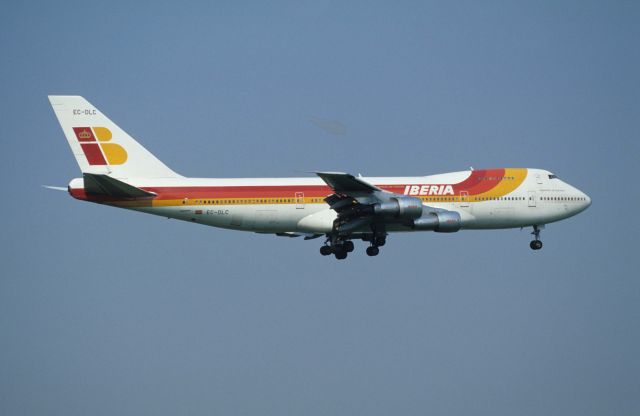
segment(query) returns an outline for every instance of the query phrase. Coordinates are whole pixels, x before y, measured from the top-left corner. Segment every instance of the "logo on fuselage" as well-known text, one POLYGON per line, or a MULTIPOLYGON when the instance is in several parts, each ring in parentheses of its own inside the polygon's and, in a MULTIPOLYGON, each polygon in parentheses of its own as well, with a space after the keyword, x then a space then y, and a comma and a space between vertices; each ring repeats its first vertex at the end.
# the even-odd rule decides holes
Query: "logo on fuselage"
POLYGON ((74 132, 79 143, 90 165, 120 165, 125 163, 128 157, 126 150, 120 145, 113 143, 109 143, 112 138, 112 134, 110 130, 104 127, 73 127, 74 132))
POLYGON ((404 191, 404 195, 417 196, 440 195, 454 195, 454 191, 452 185, 406 185, 404 191))

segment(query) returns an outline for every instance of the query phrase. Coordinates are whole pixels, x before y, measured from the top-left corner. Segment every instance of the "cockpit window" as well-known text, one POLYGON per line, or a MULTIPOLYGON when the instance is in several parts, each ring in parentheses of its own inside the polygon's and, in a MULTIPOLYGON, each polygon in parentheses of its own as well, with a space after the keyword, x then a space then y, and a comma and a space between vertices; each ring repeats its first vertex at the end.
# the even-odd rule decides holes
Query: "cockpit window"
POLYGON ((556 179, 558 178, 557 175, 551 174, 549 174, 548 177, 550 179, 556 179))

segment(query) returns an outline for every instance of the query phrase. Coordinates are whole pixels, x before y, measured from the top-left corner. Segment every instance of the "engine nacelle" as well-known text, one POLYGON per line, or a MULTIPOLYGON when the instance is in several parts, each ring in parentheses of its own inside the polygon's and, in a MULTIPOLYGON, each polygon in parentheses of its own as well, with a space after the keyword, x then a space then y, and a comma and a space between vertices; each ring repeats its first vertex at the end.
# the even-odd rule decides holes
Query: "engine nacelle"
POLYGON ((418 230, 429 230, 446 233, 459 231, 461 227, 461 217, 459 213, 451 211, 447 211, 443 212, 430 212, 423 216, 414 220, 413 223, 414 228, 418 230))
POLYGON ((422 216, 422 202, 419 198, 411 197, 404 197, 401 196, 397 197, 392 197, 387 201, 380 203, 374 205, 374 213, 378 215, 403 219, 416 219, 422 216))

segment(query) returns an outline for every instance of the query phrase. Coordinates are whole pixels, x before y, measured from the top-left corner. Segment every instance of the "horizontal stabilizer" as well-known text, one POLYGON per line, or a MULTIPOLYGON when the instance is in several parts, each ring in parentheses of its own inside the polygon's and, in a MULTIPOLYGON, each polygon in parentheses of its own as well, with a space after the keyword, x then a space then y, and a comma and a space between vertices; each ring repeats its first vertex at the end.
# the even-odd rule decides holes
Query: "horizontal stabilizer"
POLYGON ((104 174, 83 173, 85 192, 89 194, 110 196, 116 198, 140 199, 153 198, 157 194, 146 191, 104 174))

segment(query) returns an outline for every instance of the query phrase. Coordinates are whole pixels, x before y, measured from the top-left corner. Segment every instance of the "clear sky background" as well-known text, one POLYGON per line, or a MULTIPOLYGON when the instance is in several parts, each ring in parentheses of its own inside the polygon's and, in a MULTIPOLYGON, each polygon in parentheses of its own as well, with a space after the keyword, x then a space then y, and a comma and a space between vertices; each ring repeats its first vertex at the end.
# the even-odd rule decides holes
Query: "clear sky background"
POLYGON ((640 5, 634 1, 452 2, 354 2, 313 0, 282 2, 5 2, 0 13, 1 165, 4 192, 0 206, 0 414, 5 415, 544 415, 637 415, 640 411, 640 296, 638 243, 640 88, 640 5), (81 94, 175 170, 187 176, 214 177, 298 176, 313 170, 338 170, 374 176, 421 175, 485 167, 535 167, 548 169, 593 197, 593 206, 581 215, 547 227, 541 252, 529 250, 530 230, 470 231, 449 235, 426 233, 392 236, 377 258, 366 257, 361 242, 346 262, 319 256, 320 242, 220 230, 76 201, 64 193, 41 189, 40 184, 65 185, 80 173, 47 100, 47 94, 81 94))

